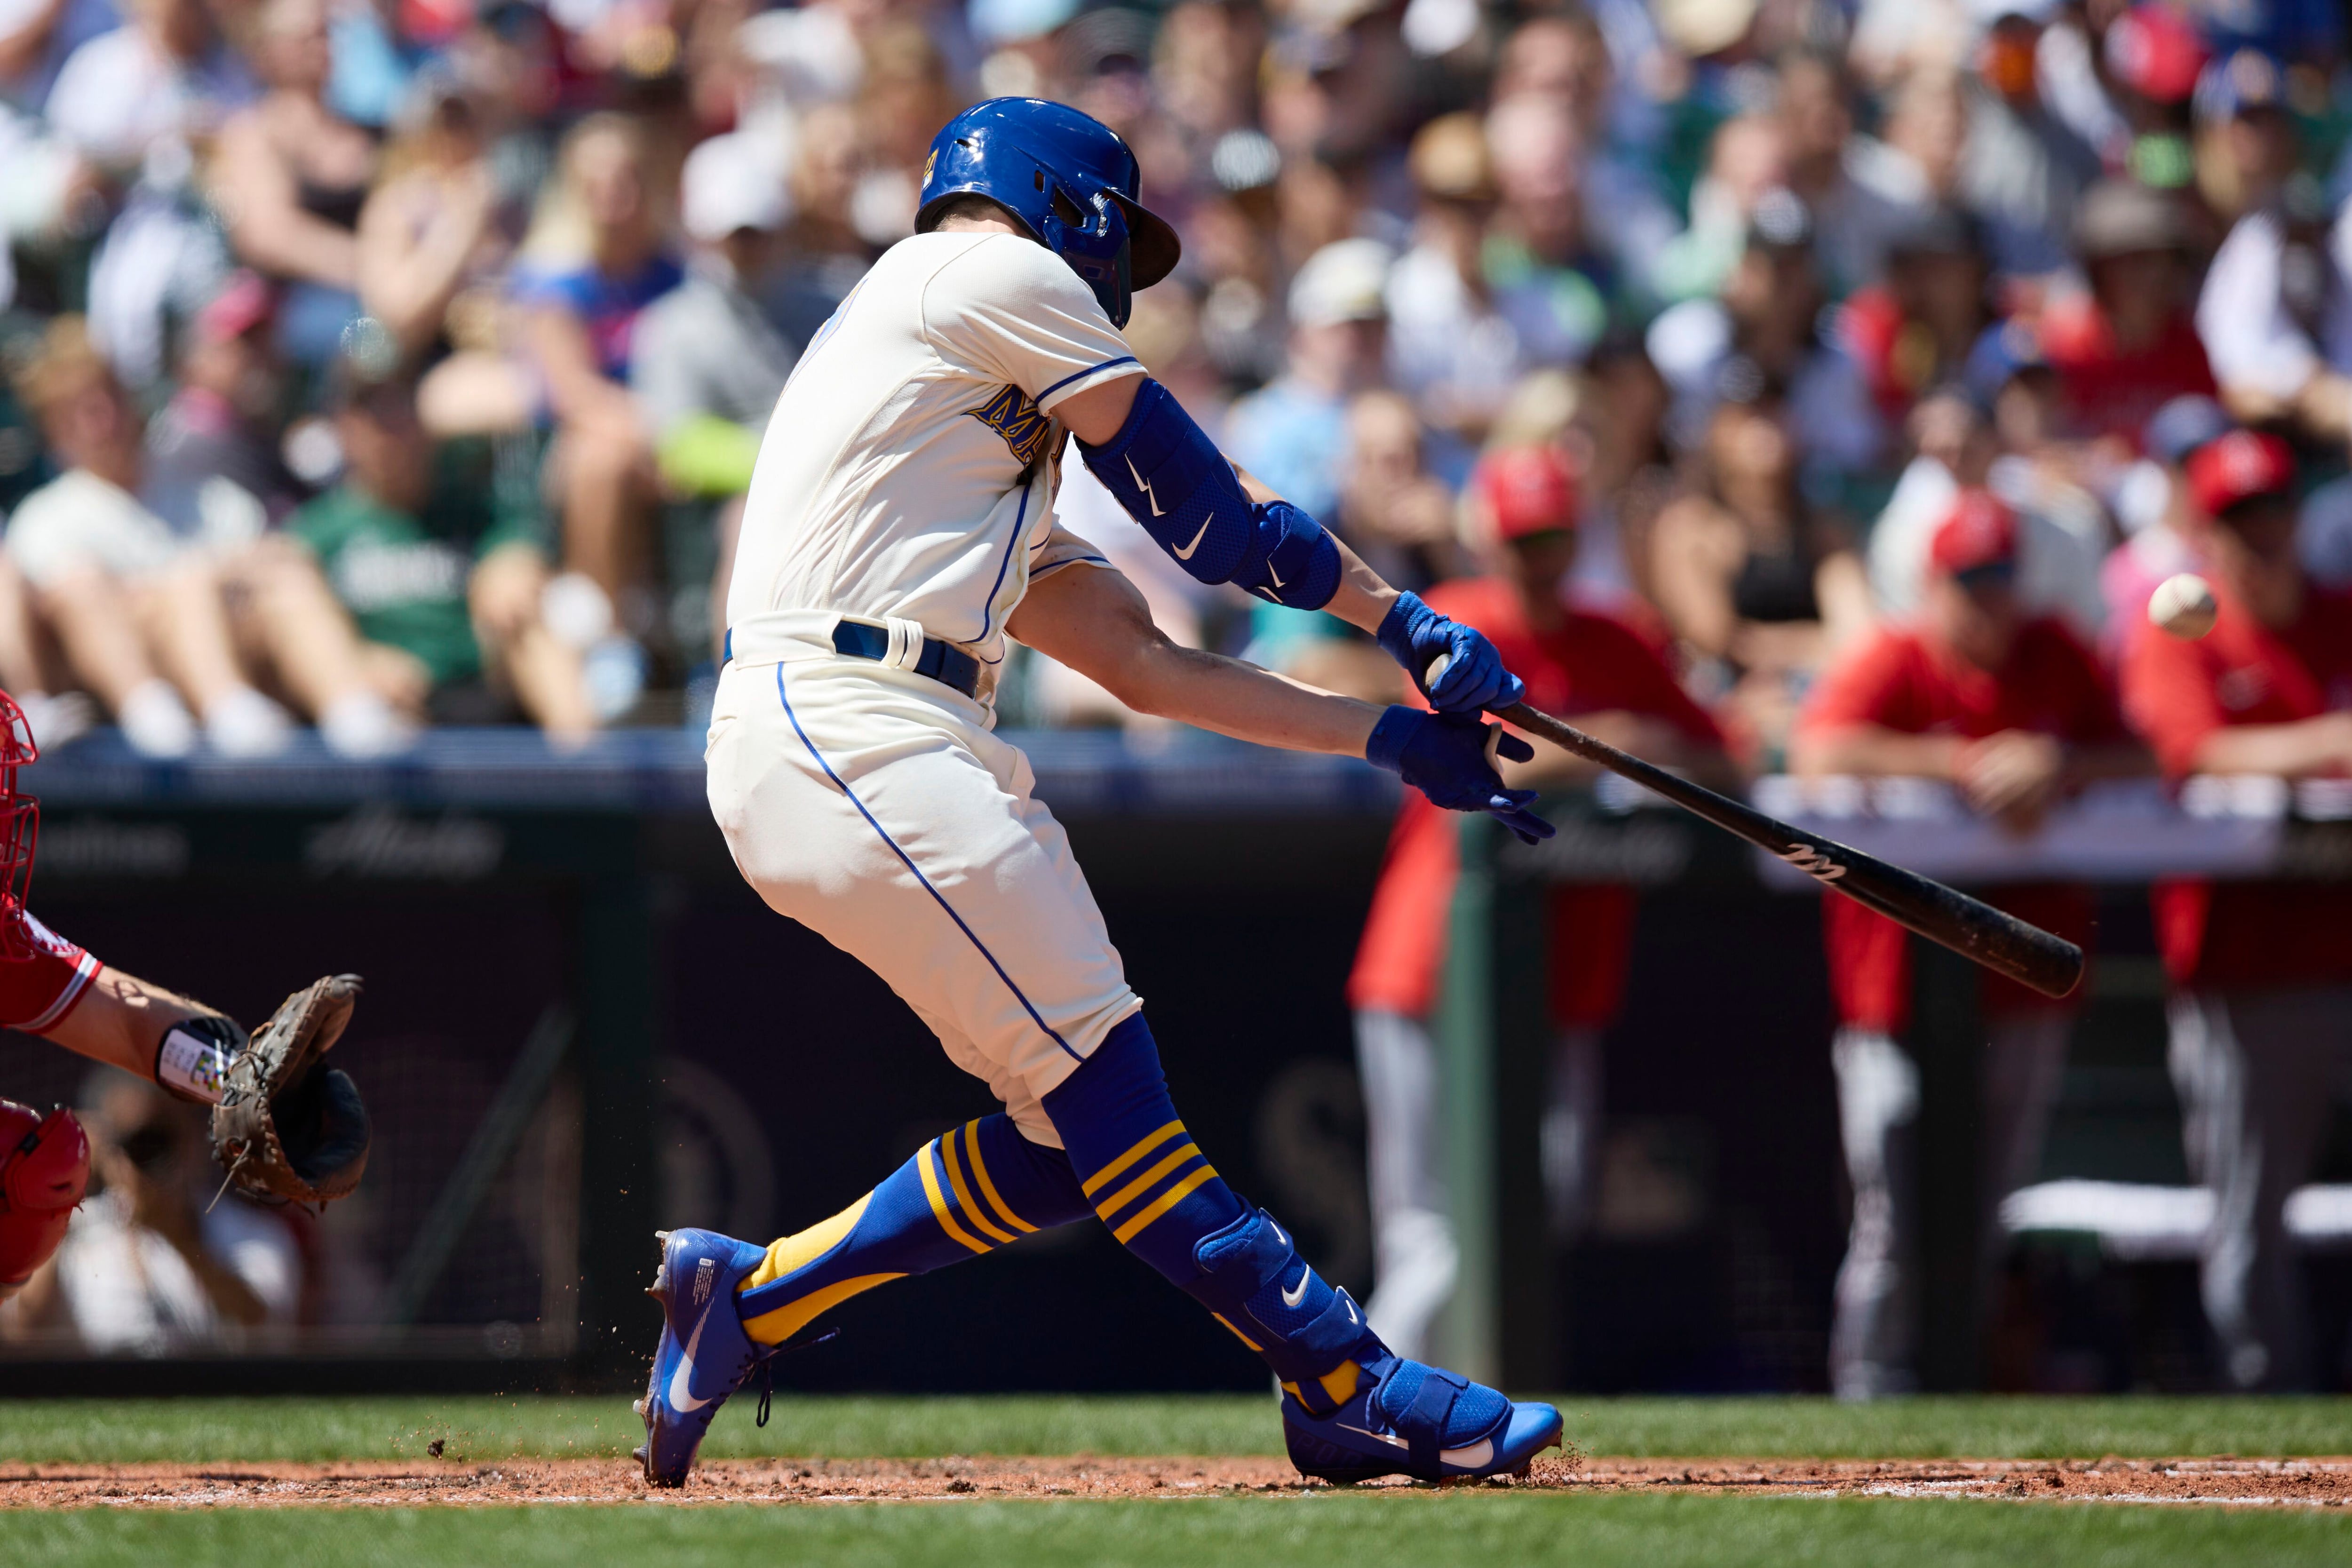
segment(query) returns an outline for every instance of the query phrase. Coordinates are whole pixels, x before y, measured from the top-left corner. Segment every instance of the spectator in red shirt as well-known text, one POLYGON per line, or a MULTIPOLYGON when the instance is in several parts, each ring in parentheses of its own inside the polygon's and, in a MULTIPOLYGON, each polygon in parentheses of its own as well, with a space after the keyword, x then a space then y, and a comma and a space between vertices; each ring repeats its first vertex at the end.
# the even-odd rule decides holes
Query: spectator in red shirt
POLYGON ((2042 347, 2060 378, 2070 434, 2079 438, 2108 440, 2121 448, 2137 448, 2143 428, 2160 406, 2178 395, 2215 394, 2215 382, 2191 315, 2190 235, 2178 199, 2134 182, 2105 181, 2087 193, 2076 224, 2077 249, 2091 281, 2091 292, 2053 304, 2041 321, 2042 347))
MULTIPOLYGON (((2300 1286, 2281 1212, 2286 1195, 2309 1174, 2326 1131, 2330 1094, 2352 1069, 2352 889, 2332 882, 2223 883, 2188 879, 2158 884, 2150 899, 2171 984, 2170 1068, 2182 1105, 2190 1173, 2215 1193, 2215 1215, 2202 1253, 2202 1297, 2231 1382, 2242 1388, 2312 1387, 2315 1371, 2300 1286)), ((2216 626, 2202 640, 2179 640, 2145 623, 2135 628, 2121 673, 2127 711, 2169 774, 2265 774, 2291 779, 2352 773, 2352 596, 2308 582, 2296 554, 2294 459, 2277 437, 2237 430, 2200 447, 2187 462, 2201 553, 2220 606, 2216 626)))
MULTIPOLYGON (((2088 779, 2146 770, 2146 757, 2126 731, 2114 692, 2095 656, 2059 619, 2026 616, 2017 601, 2018 523, 2012 511, 1985 490, 1963 490, 1931 537, 1927 590, 1916 618, 1882 626, 1832 666, 1811 693, 1790 751, 1791 767, 1801 774, 1893 775, 1948 780, 1972 807, 2027 833, 2068 789, 2088 779)), ((1911 1170, 1920 1076, 1904 1045, 1910 992, 1908 940, 1900 927, 1847 899, 1823 899, 1824 937, 1839 1026, 1832 1048, 1853 1208, 1848 1251, 1838 1278, 1831 1346, 1832 1383, 1841 1397, 1867 1398, 1915 1387, 1918 1226, 1911 1170)), ((2033 1174, 2062 1068, 2073 1011, 1987 973, 1982 991, 1987 1038, 1982 1096, 1979 1223, 1985 1266, 1998 1259, 1997 1204, 2033 1174)), ((2086 891, 2068 885, 2003 889, 1999 901, 2012 911, 2087 945, 2093 913, 2086 891)))
MULTIPOLYGON (((1376 1289, 1366 1310, 1391 1346, 1423 1345, 1429 1321, 1452 1291, 1456 1260, 1437 1136, 1443 1111, 1429 1024, 1444 967, 1459 840, 1454 826, 1409 796, 1395 826, 1349 984, 1364 1089, 1376 1250, 1376 1289)), ((1426 602, 1490 637, 1528 686, 1527 701, 1663 765, 1727 772, 1720 731, 1681 688, 1655 646, 1618 617, 1566 604, 1559 589, 1577 555, 1578 490, 1569 461, 1556 447, 1506 448, 1483 460, 1474 479, 1474 505, 1486 525, 1491 575, 1440 584, 1426 602)), ((1572 1234, 1590 1202, 1601 1089, 1600 1034, 1620 1006, 1632 930, 1633 892, 1622 885, 1555 888, 1550 907, 1550 993, 1556 1040, 1544 1125, 1543 1167, 1555 1232, 1572 1234)), ((1515 787, 1546 787, 1589 781, 1591 766, 1537 739, 1534 761, 1506 769, 1515 787)))

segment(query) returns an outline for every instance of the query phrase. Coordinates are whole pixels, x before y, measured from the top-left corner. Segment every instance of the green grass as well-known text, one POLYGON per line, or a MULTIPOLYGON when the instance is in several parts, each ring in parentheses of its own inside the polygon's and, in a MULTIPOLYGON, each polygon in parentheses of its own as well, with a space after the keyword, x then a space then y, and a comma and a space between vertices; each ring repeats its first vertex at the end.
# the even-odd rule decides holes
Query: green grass
POLYGON ((497 1563, 500 1568, 572 1568, 606 1563, 982 1565, 1280 1563, 1285 1568, 1465 1564, 1491 1568, 1558 1562, 1586 1568, 1762 1565, 1836 1568, 1911 1562, 1973 1568, 2096 1568, 2148 1563, 2180 1568, 2341 1564, 2352 1556, 2352 1521, 2341 1510, 2158 1508, 1847 1500, 1822 1501, 1705 1497, 1573 1496, 1412 1493, 1170 1502, 905 1505, 786 1509, 617 1507, 405 1510, 80 1512, 0 1517, 0 1541, 15 1562, 135 1568, 289 1563, 315 1568, 497 1563))
MULTIPOLYGON (((1906 1458, 2019 1458, 2352 1455, 2352 1399, 1924 1398, 1852 1407, 1813 1398, 1614 1399, 1565 1397, 1569 1435, 1595 1455, 1906 1458)), ((622 1456, 640 1439, 625 1395, 604 1397, 424 1397, 0 1402, 0 1461, 94 1462, 363 1459, 415 1458, 438 1437, 451 1458, 622 1456)), ((1259 1455, 1281 1452, 1271 1399, 1247 1396, 1106 1398, 1024 1396, 996 1398, 778 1398, 767 1428, 755 1427, 746 1401, 721 1415, 705 1451, 711 1456, 923 1457, 953 1454, 1259 1455)))

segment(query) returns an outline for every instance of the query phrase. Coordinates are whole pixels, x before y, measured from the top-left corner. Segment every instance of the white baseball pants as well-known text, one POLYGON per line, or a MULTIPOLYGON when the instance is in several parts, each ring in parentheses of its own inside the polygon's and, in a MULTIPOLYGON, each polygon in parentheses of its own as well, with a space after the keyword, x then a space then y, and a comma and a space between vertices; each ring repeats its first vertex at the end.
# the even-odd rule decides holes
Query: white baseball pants
POLYGON ((772 909, 811 928, 881 975, 936 1034, 955 1064, 985 1081, 1028 1138, 1052 1147, 1061 1143, 1039 1103, 1139 1004, 1062 828, 1034 794, 1034 775, 1024 754, 990 731, 982 706, 924 675, 829 652, 817 657, 727 666, 719 682, 707 752, 709 801, 740 872, 772 909))

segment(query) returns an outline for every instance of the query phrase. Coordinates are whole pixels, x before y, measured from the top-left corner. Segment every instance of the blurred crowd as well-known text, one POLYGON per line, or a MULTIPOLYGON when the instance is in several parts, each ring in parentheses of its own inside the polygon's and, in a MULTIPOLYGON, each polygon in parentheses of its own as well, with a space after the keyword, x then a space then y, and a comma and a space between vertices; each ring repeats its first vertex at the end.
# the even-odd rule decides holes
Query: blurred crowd
MULTIPOLYGON (((1207 0, 1137 9, 1070 0, 6 0, 0 4, 0 336, 1 678, 49 745, 110 721, 144 753, 268 754, 305 723, 350 756, 395 753, 428 723, 528 721, 569 742, 610 724, 698 724, 708 700, 730 542, 767 411, 798 353, 881 249, 907 234, 931 131, 978 96, 1035 93, 1082 106, 1125 134, 1187 252, 1178 276, 1138 300, 1136 353, 1264 479, 1331 524, 1397 582, 1423 588, 1488 565, 1494 523, 1470 479, 1483 452, 1540 446, 1568 458, 1580 500, 1570 593, 1617 606, 1657 638, 1746 767, 1782 766, 1804 695, 1841 647, 1924 599, 1930 533, 1962 489, 1992 493, 2018 517, 2021 597, 2116 656, 2150 584, 2197 557, 2180 462, 2226 420, 2290 442, 2302 556, 2321 581, 2352 577, 2352 491, 2337 485, 2352 426, 2352 228, 2338 225, 2347 114, 2337 8, 2300 0, 2224 5, 2195 0, 1207 0)), ((1073 464, 1062 509, 1138 577, 1170 631, 1367 697, 1394 689, 1371 647, 1319 620, 1202 589, 1165 565, 1073 464)), ((1125 722, 1088 682, 1028 658, 1001 698, 1015 723, 1125 722)))

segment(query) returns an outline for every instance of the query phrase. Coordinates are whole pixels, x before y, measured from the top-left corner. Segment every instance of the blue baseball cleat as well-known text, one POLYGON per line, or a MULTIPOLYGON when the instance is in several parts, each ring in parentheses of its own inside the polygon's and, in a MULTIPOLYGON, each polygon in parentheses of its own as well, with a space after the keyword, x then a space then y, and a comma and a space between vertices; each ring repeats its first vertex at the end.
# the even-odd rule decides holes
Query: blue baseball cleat
POLYGON ((652 1365, 647 1394, 635 1407, 646 1425, 646 1443, 635 1451, 650 1486, 682 1488, 700 1444, 720 1405, 778 1352, 751 1341, 742 1329, 735 1305, 737 1286, 765 1258, 765 1248, 699 1228, 656 1233, 663 1245, 662 1265, 648 1292, 662 1303, 666 1321, 652 1365))
POLYGON ((1547 1404, 1512 1402, 1497 1392, 1454 1373, 1392 1356, 1358 1373, 1357 1388, 1330 1413, 1317 1416, 1287 1388, 1281 1403, 1287 1450, 1300 1473, 1344 1484, 1397 1473, 1433 1482, 1526 1473, 1535 1454, 1561 1442, 1564 1423, 1557 1409, 1547 1404))

